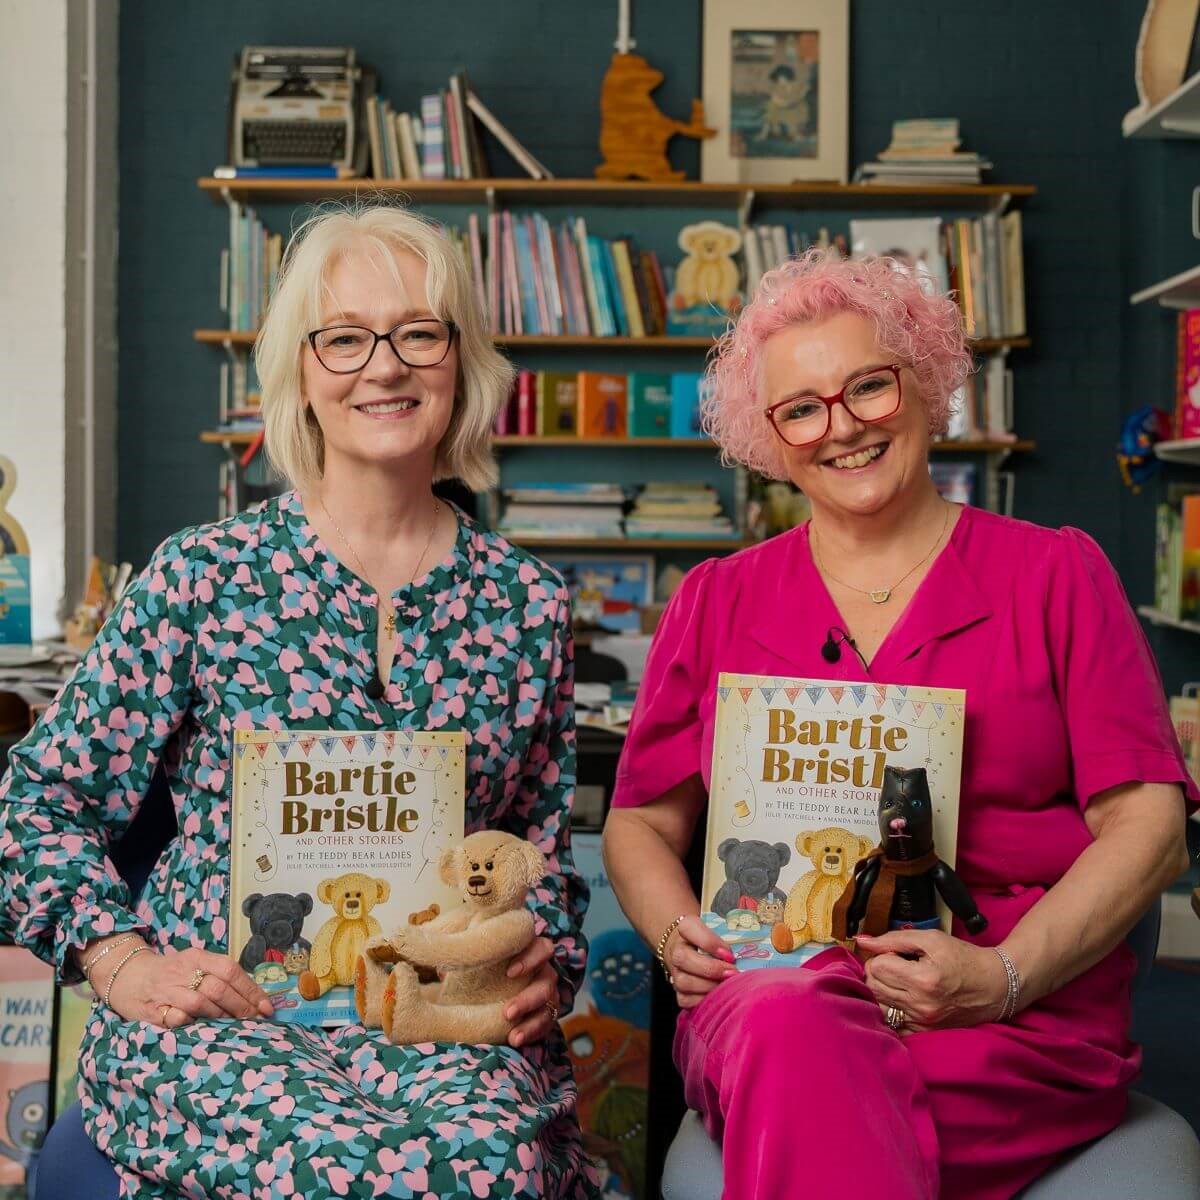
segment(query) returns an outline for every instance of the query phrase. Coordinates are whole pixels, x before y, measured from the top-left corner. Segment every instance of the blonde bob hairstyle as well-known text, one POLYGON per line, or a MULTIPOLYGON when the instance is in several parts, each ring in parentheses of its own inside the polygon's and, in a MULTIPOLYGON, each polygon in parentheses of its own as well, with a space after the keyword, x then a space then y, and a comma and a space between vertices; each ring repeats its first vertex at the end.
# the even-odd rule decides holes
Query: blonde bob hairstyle
POLYGON ((514 370, 492 344, 461 252, 433 222, 411 211, 385 204, 339 205, 318 210, 297 228, 287 249, 254 352, 261 389, 266 452, 273 467, 295 487, 304 490, 322 479, 324 463, 324 443, 321 430, 302 393, 302 357, 308 333, 322 324, 322 310, 330 297, 329 277, 334 266, 352 253, 363 254, 403 289, 395 256, 399 250, 413 254, 426 265, 426 299, 433 315, 456 326, 459 362, 452 417, 436 453, 434 481, 454 477, 476 492, 494 486, 499 476, 491 447, 493 421, 509 393, 514 370))

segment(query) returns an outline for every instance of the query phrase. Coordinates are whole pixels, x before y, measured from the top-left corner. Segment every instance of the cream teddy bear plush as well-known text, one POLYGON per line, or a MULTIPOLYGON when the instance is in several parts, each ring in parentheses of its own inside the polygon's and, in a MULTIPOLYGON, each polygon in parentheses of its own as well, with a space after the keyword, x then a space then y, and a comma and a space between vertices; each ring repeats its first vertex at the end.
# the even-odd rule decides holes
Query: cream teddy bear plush
POLYGON ((381 1027, 394 1044, 413 1044, 434 1041, 503 1044, 515 1023, 504 1018, 504 1007, 528 982, 522 977, 511 979, 505 974, 510 961, 534 939, 534 919, 524 903, 527 889, 542 880, 546 867, 544 856, 534 845, 503 831, 479 831, 442 855, 438 871, 445 882, 461 889, 466 904, 425 923, 404 927, 367 941, 356 965, 355 998, 359 1019, 366 1027, 381 1027), (441 978, 436 982, 420 983, 417 968, 436 968, 441 978))

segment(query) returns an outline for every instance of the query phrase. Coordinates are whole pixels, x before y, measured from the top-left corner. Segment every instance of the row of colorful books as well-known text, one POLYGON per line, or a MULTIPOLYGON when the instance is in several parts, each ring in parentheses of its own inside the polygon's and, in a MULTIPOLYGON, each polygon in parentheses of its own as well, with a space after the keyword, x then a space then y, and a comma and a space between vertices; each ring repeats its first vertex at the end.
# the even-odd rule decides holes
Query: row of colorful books
POLYGON ((1175 620, 1200 620, 1200 492, 1179 492, 1188 485, 1172 485, 1166 502, 1156 508, 1155 577, 1155 608, 1175 620))
POLYGON ((741 263, 745 294, 751 296, 764 274, 803 252, 811 246, 826 247, 835 246, 844 257, 849 256, 849 243, 842 233, 832 234, 824 226, 812 237, 790 225, 778 224, 759 224, 742 230, 741 263))
POLYGON ((675 271, 661 262, 657 253, 641 250, 630 236, 608 240, 589 233, 584 218, 568 218, 555 226, 541 213, 515 214, 507 211, 488 215, 486 231, 475 213, 469 215, 467 232, 458 235, 482 307, 490 314, 491 333, 512 335, 653 336, 671 333, 669 300, 675 271))
POLYGON ((969 375, 952 400, 952 413, 946 436, 947 440, 1015 442, 1013 407, 1013 373, 1004 356, 994 354, 986 357, 977 373, 969 375))
POLYGON ((587 371, 572 373, 520 370, 510 400, 498 416, 493 430, 500 436, 566 436, 618 438, 659 437, 693 438, 705 436, 700 427, 699 402, 704 375, 692 372, 661 373, 637 372, 627 374, 587 371))
POLYGON ((732 520, 723 511, 719 493, 708 483, 667 481, 642 484, 630 506, 625 489, 618 484, 556 481, 526 483, 502 489, 504 505, 498 526, 500 532, 516 541, 526 538, 550 538, 580 540, 626 538, 652 539, 711 539, 737 536, 732 520))
POLYGON ((271 233, 259 219, 254 209, 233 201, 229 207, 229 246, 222 251, 220 275, 220 303, 222 311, 228 313, 230 331, 252 331, 258 328, 277 279, 284 246, 281 235, 271 233))
POLYGON ((903 262, 938 291, 954 290, 969 334, 978 338, 1013 338, 1026 336, 1021 213, 1017 209, 1001 217, 991 212, 978 218, 945 220, 940 217, 850 220, 850 249, 854 255, 887 255, 903 262))
POLYGON ((394 110, 390 101, 372 95, 367 101, 367 127, 371 176, 381 180, 414 179, 468 179, 489 177, 490 172, 478 123, 492 133, 518 164, 534 179, 551 179, 553 174, 520 143, 471 89, 464 72, 451 75, 448 88, 422 96, 419 114, 394 110))

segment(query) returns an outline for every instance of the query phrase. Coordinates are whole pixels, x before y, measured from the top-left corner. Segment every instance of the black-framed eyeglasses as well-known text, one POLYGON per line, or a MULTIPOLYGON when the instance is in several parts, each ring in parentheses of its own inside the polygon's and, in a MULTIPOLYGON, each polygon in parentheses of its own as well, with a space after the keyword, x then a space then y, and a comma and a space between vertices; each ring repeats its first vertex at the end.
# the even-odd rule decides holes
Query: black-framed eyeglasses
POLYGON ((837 394, 828 397, 804 396, 786 399, 764 409, 765 415, 780 438, 789 446, 796 447, 812 444, 824 438, 830 428, 834 406, 840 402, 857 421, 870 424, 887 419, 899 409, 902 397, 901 365, 894 364, 861 373, 850 380, 837 394))
POLYGON ((368 365, 381 341, 386 341, 399 361, 411 367, 430 367, 440 365, 445 359, 458 328, 452 323, 436 319, 422 319, 401 323, 382 334, 365 327, 354 325, 337 325, 309 332, 307 339, 319 363, 328 371, 338 374, 357 373, 368 365))

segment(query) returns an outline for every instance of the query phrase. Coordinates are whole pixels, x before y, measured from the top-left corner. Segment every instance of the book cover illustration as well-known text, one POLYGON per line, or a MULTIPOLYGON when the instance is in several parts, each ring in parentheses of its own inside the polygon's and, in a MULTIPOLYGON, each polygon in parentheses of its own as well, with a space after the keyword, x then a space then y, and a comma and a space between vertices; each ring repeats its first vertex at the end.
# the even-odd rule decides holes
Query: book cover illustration
POLYGON ((47 1126, 51 1045, 51 1018, 53 998, 53 970, 24 948, 0 946, 0 1131, 0 1200, 25 1200, 27 1172, 40 1150, 47 1126))
POLYGON ((610 633, 639 633, 641 628, 641 610, 653 602, 654 560, 652 555, 592 554, 581 553, 570 555, 546 554, 545 561, 562 575, 570 593, 575 630, 599 630, 610 633))
POLYGON ((465 735, 461 732, 289 732, 237 730, 234 739, 233 826, 229 952, 271 997, 277 1020, 313 1026, 356 1024, 353 987, 354 965, 364 943, 370 937, 408 923, 419 923, 463 903, 457 890, 441 881, 437 863, 444 849, 464 836, 465 735))
POLYGON ((586 974, 572 1013, 561 1024, 578 1090, 578 1113, 586 1150, 601 1175, 601 1200, 642 1200, 646 1195, 646 1140, 650 1062, 650 1028, 653 961, 648 947, 635 932, 616 901, 602 858, 600 833, 573 833, 572 843, 577 868, 591 889, 591 901, 582 927, 589 944, 586 974))
POLYGON ((738 229, 708 220, 684 226, 678 237, 678 244, 685 256, 676 269, 673 288, 668 301, 667 333, 696 336, 722 334, 741 307, 740 273, 734 256, 742 246, 742 236, 738 229))
POLYGON ((962 690, 720 673, 702 893, 702 918, 732 949, 740 969, 799 964, 830 945, 833 907, 852 875, 855 862, 878 844, 877 804, 885 766, 926 768, 933 800, 935 845, 940 858, 953 867, 955 858, 965 699, 962 690))
POLYGON ((16 467, 10 460, 0 455, 0 646, 29 647, 32 641, 31 566, 30 547, 24 530, 6 507, 16 486, 16 467))

